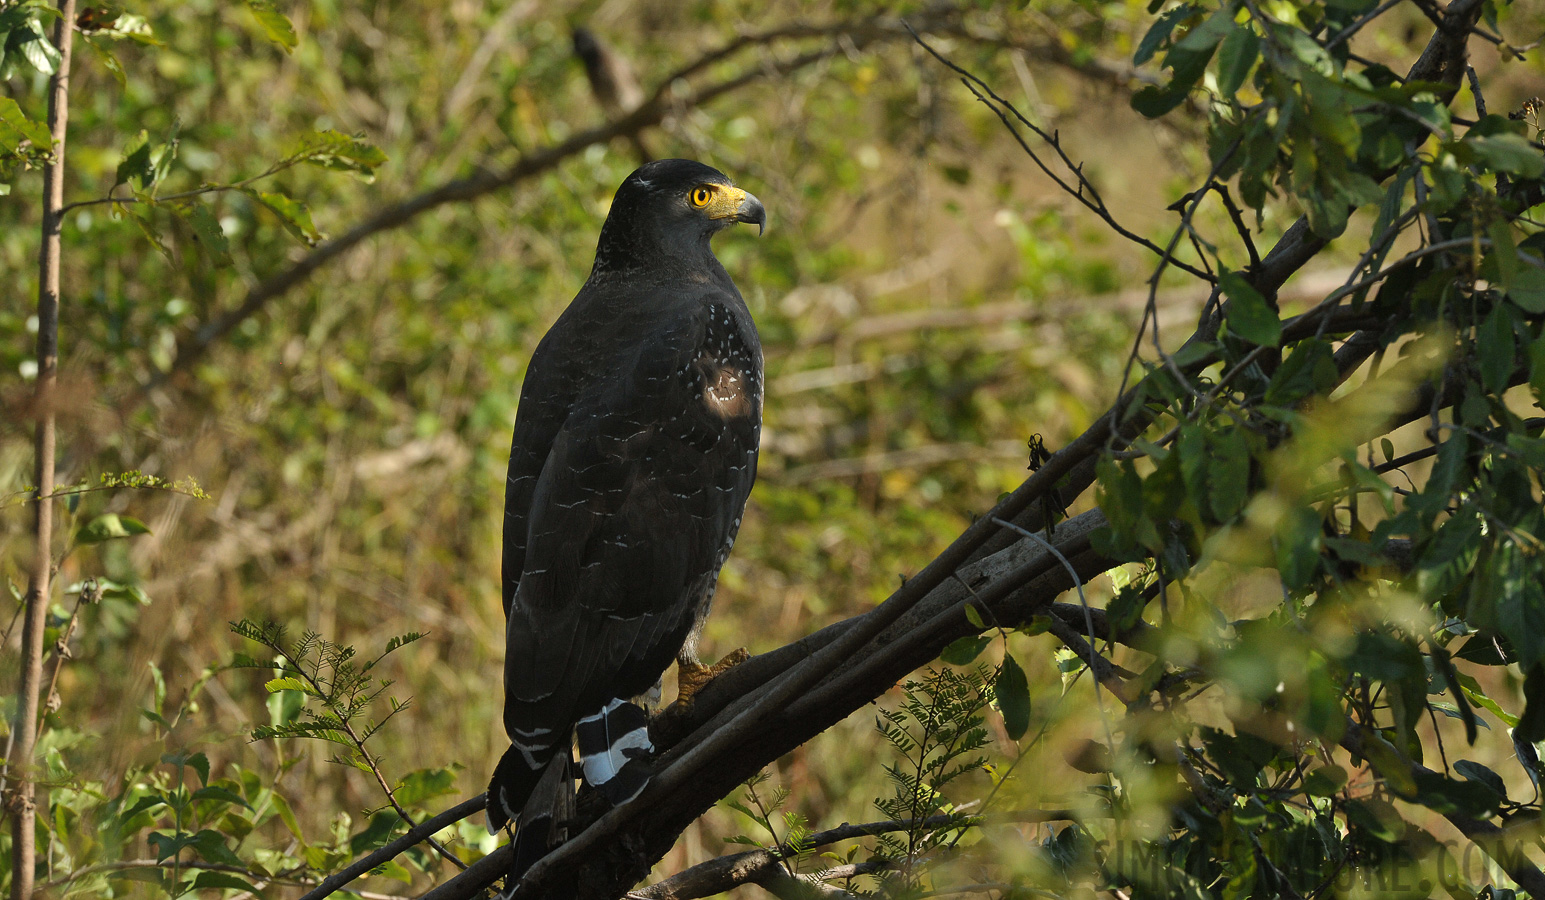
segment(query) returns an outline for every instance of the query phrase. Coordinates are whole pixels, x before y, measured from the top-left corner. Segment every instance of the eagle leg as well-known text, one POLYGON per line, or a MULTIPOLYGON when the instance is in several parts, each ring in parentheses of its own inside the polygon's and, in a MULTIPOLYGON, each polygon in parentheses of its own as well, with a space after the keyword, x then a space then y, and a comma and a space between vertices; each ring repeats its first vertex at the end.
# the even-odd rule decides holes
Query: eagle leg
POLYGON ((686 707, 690 705, 693 696, 718 676, 749 659, 749 652, 743 647, 731 652, 717 663, 710 666, 684 656, 678 658, 678 694, 676 705, 686 707))

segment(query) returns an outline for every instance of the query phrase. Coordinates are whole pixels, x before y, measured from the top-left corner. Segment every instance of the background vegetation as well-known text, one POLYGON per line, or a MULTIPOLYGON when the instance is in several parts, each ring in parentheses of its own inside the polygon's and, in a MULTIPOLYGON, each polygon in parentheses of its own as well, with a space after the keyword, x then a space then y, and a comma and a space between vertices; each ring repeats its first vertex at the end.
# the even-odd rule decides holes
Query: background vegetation
MULTIPOLYGON (((1071 515, 1101 505, 1112 526, 1095 544, 1111 572, 1081 586, 1112 639, 1144 618, 1159 639, 1108 643, 1091 679, 1084 630, 1049 613, 958 626, 993 638, 951 644, 945 660, 867 707, 777 761, 763 781, 691 824, 657 866, 654 881, 732 851, 735 836, 772 845, 846 822, 935 818, 886 837, 830 843, 783 867, 848 891, 954 890, 1299 895, 1371 889, 1351 871, 1403 873, 1472 897, 1529 847, 1538 806, 1537 723, 1508 738, 1545 680, 1539 545, 1541 308, 1538 121, 1540 8, 1485 4, 1471 48, 1475 79, 1448 112, 1442 86, 1399 84, 1443 17, 1429 3, 1019 4, 384 2, 147 2, 78 10, 65 168, 58 457, 56 555, 38 768, 38 883, 54 894, 291 893, 478 791, 502 749, 498 557, 503 471, 521 376, 531 349, 582 281, 611 192, 647 150, 710 161, 763 199, 772 217, 766 236, 727 235, 716 248, 759 320, 770 374, 761 476, 717 599, 704 653, 771 649, 874 607, 1024 479, 1033 438, 1060 449, 1148 372, 1095 492, 1067 491, 1071 515), (1002 121, 902 27, 897 16, 1058 140, 1122 225, 1223 286, 1221 292, 1120 236, 1041 173, 1002 121), (573 27, 590 27, 631 63, 650 102, 632 114, 599 104, 570 45, 573 27), (1277 290, 1263 288, 1259 259, 1300 217, 1333 244, 1277 290), (1469 849, 1455 817, 1512 827, 1503 861, 1469 849), (1197 320, 1212 328, 1173 356, 1197 320), (1217 176, 1233 193, 1191 193, 1217 176)), ((0 267, 12 288, 0 313, 0 564, 20 612, 31 565, 37 259, 53 9, 40 1, 2 1, 0 267)), ((360 884, 368 893, 421 893, 454 869, 423 845, 360 884)), ((470 863, 495 847, 475 817, 440 834, 442 851, 470 863)))

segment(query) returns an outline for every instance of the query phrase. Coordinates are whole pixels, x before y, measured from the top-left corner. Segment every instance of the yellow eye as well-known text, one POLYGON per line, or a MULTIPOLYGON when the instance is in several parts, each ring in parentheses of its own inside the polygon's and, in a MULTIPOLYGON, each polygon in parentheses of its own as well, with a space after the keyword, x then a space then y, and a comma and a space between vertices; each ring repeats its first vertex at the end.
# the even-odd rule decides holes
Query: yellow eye
POLYGON ((704 207, 708 204, 711 198, 711 190, 705 186, 699 186, 693 190, 690 196, 690 201, 692 205, 699 208, 704 207))

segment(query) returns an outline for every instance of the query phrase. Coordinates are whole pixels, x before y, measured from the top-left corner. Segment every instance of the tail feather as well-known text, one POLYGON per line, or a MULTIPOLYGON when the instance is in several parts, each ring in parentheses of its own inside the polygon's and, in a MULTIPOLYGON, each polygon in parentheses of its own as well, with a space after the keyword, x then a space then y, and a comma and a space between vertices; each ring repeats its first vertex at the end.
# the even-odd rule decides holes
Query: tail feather
POLYGON ((648 734, 648 716, 640 707, 620 699, 613 699, 599 713, 579 719, 575 728, 585 780, 600 791, 614 807, 638 795, 647 784, 653 772, 646 759, 654 750, 648 734))
POLYGON ((572 760, 568 752, 555 755, 543 771, 519 814, 519 825, 514 838, 514 855, 507 882, 507 890, 512 890, 529 868, 553 849, 568 839, 567 823, 575 816, 574 782, 570 770, 572 760))
MULTIPOLYGON (((504 896, 508 895, 531 866, 568 838, 567 824, 576 814, 569 732, 549 744, 534 747, 519 740, 532 736, 527 732, 511 733, 516 739, 496 767, 488 789, 486 809, 490 832, 515 823, 514 855, 504 896)), ((654 749, 648 734, 648 716, 640 706, 615 698, 595 714, 579 719, 572 733, 577 738, 584 778, 615 807, 634 799, 647 785, 653 773, 648 758, 654 749)), ((543 730, 541 737, 557 737, 543 730)))

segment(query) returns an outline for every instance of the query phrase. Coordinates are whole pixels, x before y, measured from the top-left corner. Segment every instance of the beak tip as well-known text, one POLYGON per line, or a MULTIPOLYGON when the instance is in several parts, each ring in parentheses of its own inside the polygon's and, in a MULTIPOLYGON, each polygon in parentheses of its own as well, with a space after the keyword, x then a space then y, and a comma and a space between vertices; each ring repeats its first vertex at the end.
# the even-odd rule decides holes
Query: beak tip
POLYGON ((737 212, 736 219, 741 222, 757 225, 759 237, 765 232, 767 218, 765 208, 758 198, 746 192, 737 212))

